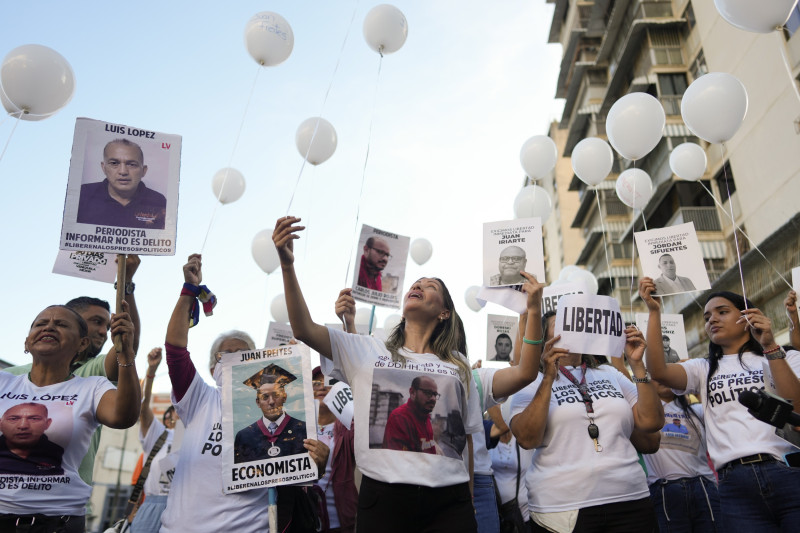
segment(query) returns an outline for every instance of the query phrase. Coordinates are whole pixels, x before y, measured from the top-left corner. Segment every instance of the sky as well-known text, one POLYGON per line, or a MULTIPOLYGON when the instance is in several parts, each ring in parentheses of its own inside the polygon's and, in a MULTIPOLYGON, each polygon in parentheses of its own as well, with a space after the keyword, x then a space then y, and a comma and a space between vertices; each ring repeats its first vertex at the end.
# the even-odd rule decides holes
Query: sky
MULTIPOLYGON (((361 253, 355 249, 361 223, 433 243, 433 257, 421 267, 409 259, 403 291, 418 277, 437 276, 445 281, 465 322, 471 359, 485 358, 486 314, 513 314, 492 304, 476 314, 467 307, 463 296, 468 287, 482 283, 482 223, 513 218, 513 201, 524 180, 518 152, 528 137, 546 134, 551 121, 560 118, 563 102, 554 98, 562 47, 547 42, 553 6, 542 1, 400 0, 395 3, 408 20, 408 40, 400 50, 381 59, 363 40, 364 15, 378 2, 285 0, 229 2, 4 2, 0 19, 0 56, 23 44, 37 43, 55 49, 69 61, 76 75, 74 99, 53 117, 35 122, 0 119, 0 146, 10 143, 0 163, 0 177, 6 188, 0 244, 7 260, 0 262, 6 304, 0 311, 4 342, 1 358, 16 364, 30 362, 22 347, 31 322, 44 307, 84 294, 114 301, 112 285, 51 273, 58 249, 75 119, 85 117, 182 136, 182 147, 176 256, 145 256, 134 279, 142 326, 137 368, 142 376, 149 348, 163 345, 166 326, 183 282, 182 267, 190 253, 203 251, 203 280, 220 299, 212 317, 205 317, 190 331, 189 350, 203 377, 210 381, 207 366, 210 345, 219 333, 233 328, 247 330, 262 347, 270 319, 270 302, 283 291, 279 272, 266 276, 251 258, 251 242, 257 231, 273 228, 277 218, 285 215, 297 183, 291 211, 308 227, 295 246, 298 276, 314 320, 320 323, 337 321, 332 307, 340 289, 352 283, 352 269, 361 253), (276 67, 260 67, 246 52, 243 34, 246 22, 259 11, 274 11, 290 22, 295 40, 291 57, 276 67), (295 131, 303 120, 321 115, 335 126, 339 145, 330 160, 316 167, 304 166, 294 143, 295 131), (214 173, 229 165, 241 171, 247 183, 243 198, 219 208, 210 186, 214 173)), ((170 390, 164 364, 155 382, 155 391, 170 390)), ((398 310, 376 309, 377 327, 398 310)))

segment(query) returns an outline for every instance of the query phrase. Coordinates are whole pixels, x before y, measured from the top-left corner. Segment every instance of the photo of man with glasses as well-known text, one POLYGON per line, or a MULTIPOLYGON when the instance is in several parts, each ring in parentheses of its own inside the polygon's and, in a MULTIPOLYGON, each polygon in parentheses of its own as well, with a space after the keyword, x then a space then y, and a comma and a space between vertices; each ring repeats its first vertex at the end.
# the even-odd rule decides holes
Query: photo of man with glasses
POLYGON ((523 249, 517 246, 510 246, 503 249, 500 254, 498 267, 499 273, 490 277, 490 286, 498 286, 523 284, 526 280, 521 276, 520 272, 524 270, 527 262, 526 253, 523 249))
POLYGON ((381 274, 391 258, 390 249, 388 242, 380 237, 369 237, 365 243, 361 259, 358 278, 357 285, 373 290, 382 291, 382 285, 381 274))
POLYGON ((413 379, 409 391, 409 398, 407 402, 393 410, 389 415, 385 430, 382 448, 387 449, 435 454, 437 453, 431 417, 433 411, 440 396, 437 383, 432 378, 425 376, 418 376, 413 379))

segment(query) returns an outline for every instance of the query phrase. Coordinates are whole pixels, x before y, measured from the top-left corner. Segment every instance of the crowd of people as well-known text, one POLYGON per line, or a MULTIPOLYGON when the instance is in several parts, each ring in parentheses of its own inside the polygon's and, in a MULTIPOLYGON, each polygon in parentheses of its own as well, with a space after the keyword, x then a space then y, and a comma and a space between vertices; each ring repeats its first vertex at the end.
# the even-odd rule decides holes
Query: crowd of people
MULTIPOLYGON (((83 532, 100 426, 127 428, 138 422, 144 462, 132 503, 131 531, 354 532, 685 532, 791 531, 800 523, 800 475, 795 448, 736 400, 741 392, 765 388, 796 405, 800 402, 800 328, 796 294, 790 291, 784 306, 793 325, 788 346, 777 345, 770 320, 751 301, 731 292, 712 292, 704 307, 708 357, 679 361, 662 332, 658 280, 641 278, 638 291, 649 312, 647 331, 626 327, 624 353, 576 354, 559 345, 554 312, 542 312, 543 283, 524 271, 524 259, 500 262, 519 265, 518 282, 527 302, 508 364, 491 368, 469 365, 466 331, 444 281, 434 277, 415 280, 403 299, 402 319, 384 341, 355 331, 355 302, 351 289, 341 289, 333 307, 343 324, 330 328, 313 321, 295 272, 293 246, 303 229, 297 217, 279 218, 272 234, 280 262, 289 320, 294 338, 322 355, 322 364, 311 372, 317 432, 285 410, 286 388, 297 376, 267 367, 245 381, 260 411, 258 420, 231 435, 223 435, 222 355, 257 348, 250 335, 237 329, 221 333, 209 349, 208 370, 215 383, 207 384, 192 361, 188 347, 192 313, 203 279, 201 255, 192 254, 183 268, 184 283, 165 331, 165 346, 150 350, 142 383, 135 366, 140 327, 132 279, 140 260, 127 257, 126 300, 115 314, 104 300, 86 297, 47 307, 35 317, 24 343, 32 363, 0 373, 0 532, 83 532), (229 441, 237 462, 248 462, 265 450, 282 456, 307 452, 319 472, 316 482, 256 488, 227 494, 222 475, 223 457, 214 444, 229 441), (164 352, 172 388, 172 405, 159 420, 150 406, 153 381, 164 352), (353 421, 344 424, 323 401, 339 380, 352 390, 353 421), (115 346, 101 354, 110 332, 115 346)), ((385 258, 377 239, 364 248, 385 258)))

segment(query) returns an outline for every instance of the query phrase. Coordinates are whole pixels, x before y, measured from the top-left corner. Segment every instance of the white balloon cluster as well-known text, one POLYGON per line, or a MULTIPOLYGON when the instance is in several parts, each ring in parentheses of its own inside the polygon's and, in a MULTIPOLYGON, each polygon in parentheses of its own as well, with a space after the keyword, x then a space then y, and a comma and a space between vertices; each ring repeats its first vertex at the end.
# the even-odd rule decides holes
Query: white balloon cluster
POLYGON ((280 264, 278 254, 272 239, 272 230, 266 229, 257 233, 253 239, 251 246, 251 252, 254 259, 258 266, 267 274, 269 274, 276 270, 280 264))
POLYGON ((686 90, 681 100, 681 115, 687 127, 697 136, 711 143, 722 143, 731 139, 741 126, 748 108, 748 99, 746 89, 739 79, 730 74, 719 72, 712 72, 704 75, 696 79, 686 90))
POLYGON ((535 181, 544 178, 552 171, 556 164, 558 155, 556 146, 554 142, 549 136, 543 135, 539 135, 529 138, 523 145, 520 151, 520 160, 522 167, 528 177, 535 181))
POLYGON ((631 168, 621 173, 616 181, 616 193, 620 200, 626 205, 635 209, 643 209, 651 198, 653 193, 653 185, 650 177, 645 171, 635 168, 631 168))
POLYGON ((433 252, 432 245, 427 239, 419 238, 413 241, 410 246, 410 254, 415 263, 422 265, 428 261, 432 255, 433 252))
POLYGON ((665 124, 665 112, 660 102, 654 97, 646 93, 634 92, 625 95, 614 103, 608 113, 606 120, 606 129, 609 141, 616 151, 626 158, 632 160, 639 160, 655 148, 662 136, 665 124))
POLYGON ((609 145, 602 139, 595 137, 586 138, 577 143, 572 152, 571 159, 573 170, 580 180, 590 186, 596 185, 604 181, 611 171, 613 164, 613 154, 609 145))
POLYGON ((707 160, 705 152, 698 144, 688 142, 679 145, 671 152, 669 161, 671 170, 681 179, 689 181, 698 181, 705 173, 707 164, 707 160))
POLYGON ((50 117, 69 103, 73 95, 75 87, 74 73, 68 61, 53 49, 37 44, 28 44, 13 49, 5 57, 0 68, 0 101, 8 113, 22 120, 37 121, 50 117))

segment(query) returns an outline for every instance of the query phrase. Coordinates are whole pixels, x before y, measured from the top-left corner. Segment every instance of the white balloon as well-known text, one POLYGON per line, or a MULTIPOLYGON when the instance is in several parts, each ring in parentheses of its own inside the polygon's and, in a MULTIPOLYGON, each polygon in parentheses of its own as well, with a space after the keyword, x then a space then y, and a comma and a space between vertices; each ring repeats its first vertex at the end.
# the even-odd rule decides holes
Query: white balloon
POLYGON ((251 251, 253 258, 257 264, 265 273, 269 274, 275 271, 280 264, 278 254, 272 239, 273 230, 266 229, 257 233, 253 239, 251 246, 251 251))
POLYGON ((574 148, 571 157, 571 161, 573 169, 580 180, 590 186, 596 185, 604 181, 611 171, 613 164, 613 154, 611 148, 605 140, 595 137, 582 139, 574 148))
POLYGON ((619 175, 616 181, 616 193, 620 200, 626 205, 633 208, 642 210, 645 207, 652 196, 653 192, 652 180, 646 172, 640 169, 633 168, 625 171, 619 175))
POLYGON ((270 305, 270 311, 272 316, 276 322, 285 323, 289 322, 289 317, 284 294, 282 293, 275 297, 272 301, 270 305))
POLYGON ((397 7, 387 4, 382 4, 376 6, 369 11, 364 19, 363 28, 364 37, 369 47, 382 55, 395 52, 401 48, 406 40, 408 32, 408 24, 404 15, 397 7))
POLYGON ((432 255, 433 250, 432 245, 427 239, 419 238, 413 241, 410 246, 410 254, 415 263, 422 265, 428 261, 432 255))
POLYGON ((654 97, 646 93, 634 92, 623 96, 613 104, 607 116, 606 123, 606 130, 609 141, 616 151, 627 159, 636 160, 640 159, 649 153, 660 142, 665 124, 665 112, 660 102, 654 97))
POLYGON ((73 95, 75 87, 74 73, 68 61, 53 49, 37 44, 28 44, 13 49, 6 55, 0 68, 0 101, 8 113, 23 120, 36 121, 49 117, 68 104, 73 95))
POLYGON ((520 160, 522 167, 528 176, 534 180, 545 178, 554 168, 558 157, 557 148, 554 142, 549 136, 543 135, 540 135, 529 138, 523 145, 520 151, 520 160))
POLYGON ((336 149, 338 140, 336 131, 330 122, 320 117, 311 117, 302 122, 297 130, 295 140, 298 151, 307 161, 313 165, 317 165, 326 161, 332 156, 336 149))
POLYGON ((473 311, 477 312, 481 310, 483 306, 476 298, 480 288, 479 286, 470 286, 465 292, 465 301, 467 306, 473 311))
POLYGON ((384 322, 384 330, 386 331, 387 335, 391 333, 397 325, 399 325, 402 319, 402 316, 398 314, 392 314, 387 316, 384 322))
POLYGON ((514 201, 514 210, 516 218, 521 218, 540 217, 543 225, 547 221, 552 211, 552 201, 548 192, 543 188, 537 185, 529 185, 521 189, 514 201))
POLYGON ((354 318, 355 324, 359 325, 368 326, 372 315, 372 308, 363 307, 357 309, 354 318))
POLYGON ((724 143, 733 137, 743 122, 748 106, 748 98, 746 90, 740 80, 731 74, 719 72, 712 72, 704 75, 696 79, 686 90, 681 100, 681 113, 686 126, 697 136, 711 143, 724 143))
POLYGON ((549 287, 554 287, 560 285, 568 284, 570 283, 566 278, 564 279, 557 279, 551 283, 550 283, 549 287))
POLYGON ((288 22, 279 14, 268 11, 263 11, 252 16, 245 26, 244 35, 247 51, 256 62, 263 66, 275 66, 286 60, 293 50, 294 38, 292 29, 288 22))
POLYGON ((212 180, 212 190, 215 197, 223 204, 231 203, 239 199, 243 195, 245 188, 245 183, 244 176, 237 170, 233 168, 227 167, 218 171, 214 176, 212 180))
POLYGON ((798 0, 762 0, 758 1, 748 0, 713 0, 720 15, 728 22, 736 27, 747 31, 761 33, 769 33, 783 26, 794 8, 798 0))
POLYGON ((558 276, 558 280, 562 280, 563 281, 568 280, 570 274, 574 273, 573 272, 581 270, 580 268, 574 265, 567 265, 561 269, 558 276))
POLYGON ((597 280, 593 273, 587 270, 579 269, 571 273, 567 279, 568 282, 573 283, 582 283, 586 289, 586 294, 592 294, 596 295, 598 291, 599 285, 597 280))
POLYGON ((678 145, 671 153, 669 161, 671 170, 681 179, 689 181, 697 181, 704 175, 706 170, 707 160, 705 152, 698 144, 689 142, 678 145))

